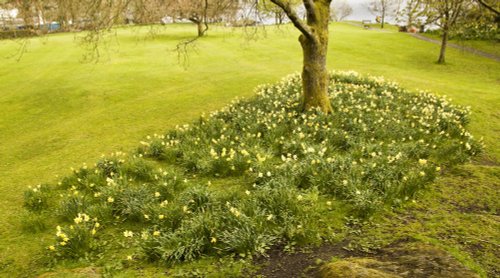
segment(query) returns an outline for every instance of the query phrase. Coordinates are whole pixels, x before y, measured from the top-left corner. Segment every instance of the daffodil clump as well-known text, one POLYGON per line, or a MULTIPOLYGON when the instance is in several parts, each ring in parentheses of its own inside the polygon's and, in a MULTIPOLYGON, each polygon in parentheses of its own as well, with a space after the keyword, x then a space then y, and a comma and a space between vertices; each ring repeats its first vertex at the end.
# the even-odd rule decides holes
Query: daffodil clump
POLYGON ((47 247, 48 251, 57 257, 70 258, 80 258, 84 257, 98 248, 99 244, 96 238, 97 231, 101 228, 97 218, 90 219, 90 216, 84 213, 80 213, 73 219, 73 223, 66 227, 57 226, 55 236, 56 236, 56 240, 54 244, 47 247))
POLYGON ((139 152, 145 156, 181 165, 188 171, 216 177, 244 175, 259 185, 265 185, 274 180, 280 180, 289 186, 299 188, 318 188, 323 193, 329 194, 353 204, 361 214, 369 213, 386 204, 396 203, 412 198, 417 190, 432 181, 443 165, 450 165, 463 162, 479 152, 481 146, 465 128, 468 121, 469 108, 452 105, 449 100, 423 92, 409 93, 394 83, 386 82, 381 78, 360 76, 354 72, 340 72, 331 74, 331 83, 329 88, 333 111, 330 116, 317 111, 299 112, 301 89, 300 75, 291 75, 278 84, 265 86, 258 89, 258 97, 249 101, 237 101, 223 109, 202 117, 195 124, 179 127, 163 136, 156 136, 143 142, 139 152))
POLYGON ((82 166, 41 197, 32 189, 26 196, 26 206, 36 213, 54 213, 61 222, 57 229, 56 242, 47 249, 64 257, 77 257, 88 252, 98 252, 102 236, 111 233, 118 239, 114 248, 127 246, 133 254, 127 254, 127 260, 144 259, 169 263, 193 260, 206 255, 218 256, 235 255, 242 257, 266 253, 269 247, 278 244, 290 248, 298 244, 318 243, 331 239, 341 227, 332 217, 340 212, 364 218, 379 210, 414 199, 418 190, 431 183, 443 168, 466 161, 480 151, 480 145, 465 128, 468 121, 468 109, 451 104, 449 100, 423 92, 409 93, 397 85, 379 78, 361 76, 353 72, 331 73, 330 96, 334 112, 328 115, 315 111, 300 111, 301 80, 299 75, 289 76, 279 83, 258 88, 257 96, 250 100, 238 100, 221 110, 210 114, 189 125, 180 126, 164 135, 147 136, 134 154, 117 153, 102 159, 92 167, 82 166), (237 183, 229 187, 227 180, 237 183), (219 185, 224 180, 226 188, 219 185))

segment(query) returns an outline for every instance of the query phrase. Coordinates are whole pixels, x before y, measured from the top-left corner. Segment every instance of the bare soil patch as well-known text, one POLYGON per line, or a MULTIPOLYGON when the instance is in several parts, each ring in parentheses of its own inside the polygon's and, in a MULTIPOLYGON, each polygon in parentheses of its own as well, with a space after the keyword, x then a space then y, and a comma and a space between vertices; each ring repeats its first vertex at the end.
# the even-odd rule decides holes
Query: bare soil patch
POLYGON ((264 277, 272 278, 285 277, 399 277, 426 278, 431 277, 454 278, 478 277, 475 273, 464 267, 454 258, 446 252, 433 246, 408 240, 404 240, 384 248, 373 254, 348 251, 343 248, 348 242, 343 242, 332 245, 326 245, 303 252, 288 254, 276 249, 271 252, 268 259, 261 262, 262 268, 259 273, 264 277))

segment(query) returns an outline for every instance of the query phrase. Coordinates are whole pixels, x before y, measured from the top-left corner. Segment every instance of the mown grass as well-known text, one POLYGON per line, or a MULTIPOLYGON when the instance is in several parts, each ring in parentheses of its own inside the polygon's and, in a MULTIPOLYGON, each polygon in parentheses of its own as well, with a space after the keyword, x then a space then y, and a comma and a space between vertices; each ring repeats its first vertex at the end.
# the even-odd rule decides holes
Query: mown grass
MULTIPOLYGON (((188 122, 202 113, 221 107, 236 96, 251 96, 255 85, 274 81, 291 72, 300 70, 301 55, 295 31, 289 27, 268 28, 258 41, 246 41, 240 31, 233 32, 225 29, 213 30, 208 37, 197 44, 197 52, 192 52, 188 70, 177 64, 177 57, 170 51, 180 39, 195 33, 190 26, 169 26, 163 34, 154 39, 142 37, 129 29, 119 30, 118 44, 100 64, 83 64, 79 62, 83 52, 73 42, 73 35, 61 34, 31 41, 28 52, 20 62, 4 59, 0 68, 0 157, 2 180, 0 184, 2 226, 0 230, 0 270, 18 275, 27 274, 38 267, 35 263, 25 264, 40 246, 48 243, 47 239, 21 232, 20 209, 25 186, 53 180, 55 175, 67 175, 69 166, 79 165, 83 162, 93 163, 101 154, 116 150, 130 150, 146 134, 161 132, 176 125, 188 122)), ((485 159, 489 164, 498 162, 500 151, 497 108, 499 103, 498 63, 454 50, 449 50, 447 66, 434 64, 439 47, 396 32, 376 32, 341 24, 333 25, 329 64, 330 68, 352 70, 383 76, 397 81, 407 88, 419 88, 450 96, 457 103, 472 106, 472 132, 476 137, 484 136, 487 149, 485 159)), ((0 46, 0 56, 6 56, 13 52, 17 45, 3 40, 0 46)))
MULTIPOLYGON (((497 41, 489 40, 469 40, 451 39, 450 42, 461 46, 470 47, 484 52, 493 54, 497 56, 500 56, 500 46, 498 42, 497 41)), ((438 40, 441 40, 441 37, 439 35, 430 33, 424 33, 423 35, 430 38, 438 40)))

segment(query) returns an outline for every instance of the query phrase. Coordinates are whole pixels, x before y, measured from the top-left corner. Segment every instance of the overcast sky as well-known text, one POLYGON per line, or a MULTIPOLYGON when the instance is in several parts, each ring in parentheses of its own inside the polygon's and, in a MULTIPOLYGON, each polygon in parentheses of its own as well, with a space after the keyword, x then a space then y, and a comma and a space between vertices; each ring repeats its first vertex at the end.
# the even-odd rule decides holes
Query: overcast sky
MULTIPOLYGON (((346 0, 346 1, 353 9, 353 14, 349 16, 345 19, 350 20, 354 20, 358 21, 365 20, 370 20, 375 21, 375 15, 372 14, 368 9, 368 4, 371 0, 346 0)), ((389 22, 390 22, 394 21, 390 18, 385 20, 389 22)))
POLYGON ((352 15, 348 16, 346 20, 362 20, 367 19, 374 20, 374 17, 367 8, 367 4, 369 0, 346 0, 347 3, 353 8, 353 12, 352 15))

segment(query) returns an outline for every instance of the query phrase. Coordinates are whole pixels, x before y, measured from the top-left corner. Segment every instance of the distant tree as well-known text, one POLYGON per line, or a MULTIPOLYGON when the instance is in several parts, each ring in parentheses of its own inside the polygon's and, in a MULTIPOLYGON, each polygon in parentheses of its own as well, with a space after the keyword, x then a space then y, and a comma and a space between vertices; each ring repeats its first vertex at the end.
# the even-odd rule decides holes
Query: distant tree
MULTIPOLYGON (((329 77, 326 66, 329 36, 328 28, 329 24, 331 0, 302 0, 302 5, 297 5, 297 1, 291 0, 268 0, 282 10, 293 24, 300 32, 299 41, 303 49, 302 90, 302 110, 318 109, 326 113, 331 113, 332 109, 328 94, 329 77), (304 8, 305 18, 301 20, 299 8, 304 8)), ((97 44, 104 34, 109 31, 114 25, 123 23, 129 14, 135 19, 146 19, 150 17, 158 17, 158 15, 180 15, 184 18, 195 18, 203 24, 207 23, 210 19, 214 20, 228 11, 234 12, 238 5, 244 2, 251 2, 255 3, 259 0, 81 0, 82 9, 78 9, 80 18, 84 20, 89 31, 83 40, 93 46, 93 50, 97 50, 97 44)), ((30 4, 35 1, 21 0, 16 0, 19 7, 29 6, 25 10, 31 14, 32 10, 30 4)), ((206 30, 206 26, 199 29, 198 35, 203 35, 206 30)), ((68 5, 57 5, 62 9, 67 9, 68 5)), ((64 0, 68 1, 80 1, 78 0, 64 0)))
POLYGON ((200 37, 204 36, 209 27, 208 23, 221 21, 225 17, 234 17, 239 6, 239 1, 231 0, 171 0, 166 6, 168 14, 175 18, 180 18, 187 19, 197 25, 198 35, 200 37))
MULTIPOLYGON (((303 86, 302 103, 302 110, 318 109, 326 113, 331 113, 332 109, 328 94, 328 88, 329 80, 326 65, 328 47, 329 33, 328 29, 329 23, 331 0, 302 0, 300 6, 297 0, 267 0, 282 10, 293 24, 300 32, 299 41, 302 47, 303 53, 303 58, 302 81, 303 86), (305 19, 301 19, 299 11, 302 7, 305 11, 305 19)), ((259 0, 233 0, 232 3, 242 4, 245 3, 253 3, 251 6, 255 8, 259 6, 259 0)), ((187 7, 191 7, 188 0, 185 0, 187 7)), ((202 9, 206 9, 206 0, 202 0, 205 2, 202 9)), ((185 10, 189 11, 198 10, 192 8, 185 10)), ((146 0, 135 0, 138 1, 148 1, 146 0)), ((201 0, 195 0, 199 3, 201 0)), ((197 5, 193 7, 201 7, 197 5)), ((206 14, 210 14, 207 10, 206 14)))
POLYGON ((11 27, 13 18, 12 10, 14 7, 12 3, 9 3, 12 1, 6 0, 0 0, 0 21, 2 25, 1 28, 3 29, 7 29, 11 27))
MULTIPOLYGON (((262 1, 257 1, 255 6, 257 10, 259 13, 264 15, 265 16, 270 16, 274 17, 275 23, 276 24, 278 25, 283 24, 287 16, 283 9, 276 5, 270 2, 270 0, 260 0, 262 1)), ((301 0, 292 0, 294 1, 289 1, 291 7, 297 7, 301 4, 301 0)))
MULTIPOLYGON (((408 27, 414 26, 421 25, 421 23, 426 21, 425 12, 426 14, 426 9, 425 0, 406 0, 402 5, 398 13, 398 17, 404 19, 404 24, 408 27)), ((422 26, 417 26, 420 27, 422 26)))
POLYGON ((9 3, 13 5, 18 11, 18 17, 22 18, 27 28, 33 29, 35 25, 35 20, 34 20, 37 15, 35 8, 34 1, 22 0, 13 0, 11 1, 7 1, 7 3, 9 3))
POLYGON ((145 24, 158 23, 163 18, 168 15, 174 18, 180 18, 187 19, 196 24, 199 36, 203 36, 208 29, 208 23, 221 20, 235 14, 238 8, 239 1, 231 0, 105 0, 3 0, 1 1, 12 3, 18 8, 20 17, 24 19, 27 26, 34 26, 39 21, 58 21, 64 30, 77 29, 101 29, 118 24, 122 24, 131 22, 145 24))
POLYGON ((371 12, 375 15, 380 16, 381 21, 380 21, 382 30, 384 28, 385 22, 387 16, 394 15, 397 11, 397 7, 400 1, 396 0, 373 0, 368 3, 368 7, 371 12))
POLYGON ((62 30, 67 31, 78 29, 81 18, 78 17, 82 14, 82 1, 60 0, 55 0, 56 12, 56 16, 55 20, 60 23, 62 30))
POLYGON ((437 63, 444 64, 445 60, 446 50, 450 33, 451 30, 459 23, 461 18, 463 18, 467 11, 471 7, 472 1, 470 0, 425 0, 427 6, 427 10, 426 14, 429 19, 438 25, 441 29, 442 34, 441 47, 439 57, 437 63))
POLYGON ((331 20, 336 21, 341 21, 353 13, 353 11, 352 7, 348 4, 346 0, 333 0, 332 5, 330 13, 331 20))

